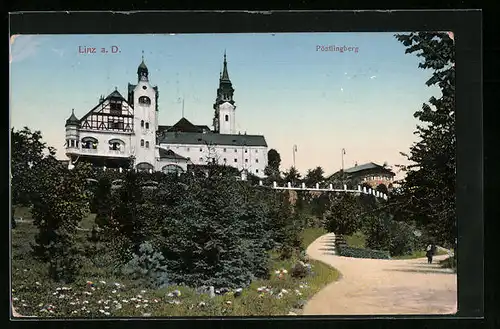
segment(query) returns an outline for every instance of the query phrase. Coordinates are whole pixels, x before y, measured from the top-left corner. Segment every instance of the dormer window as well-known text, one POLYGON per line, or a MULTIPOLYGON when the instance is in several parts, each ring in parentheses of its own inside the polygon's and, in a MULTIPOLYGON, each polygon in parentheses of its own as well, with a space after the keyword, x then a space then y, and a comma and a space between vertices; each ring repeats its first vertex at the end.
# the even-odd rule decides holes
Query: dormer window
POLYGON ((140 98, 139 96, 139 104, 146 106, 149 106, 151 103, 151 101, 149 97, 145 96, 141 96, 140 98))

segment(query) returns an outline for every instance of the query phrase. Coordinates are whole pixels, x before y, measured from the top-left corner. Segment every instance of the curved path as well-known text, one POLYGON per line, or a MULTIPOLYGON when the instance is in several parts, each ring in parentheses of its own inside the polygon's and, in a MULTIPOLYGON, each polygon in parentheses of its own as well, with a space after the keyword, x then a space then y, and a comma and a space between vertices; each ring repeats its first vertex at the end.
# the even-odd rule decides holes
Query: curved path
MULTIPOLYGON (((404 260, 383 260, 361 259, 337 256, 333 254, 334 234, 326 234, 316 240, 308 247, 307 252, 310 258, 321 261, 338 269, 342 275, 339 281, 331 283, 314 296, 305 306, 303 311, 303 315, 373 315, 438 314, 455 314, 457 309, 457 276, 453 271, 441 268, 436 264, 427 264, 427 258, 404 260)), ((434 256, 436 262, 449 256, 434 256)))

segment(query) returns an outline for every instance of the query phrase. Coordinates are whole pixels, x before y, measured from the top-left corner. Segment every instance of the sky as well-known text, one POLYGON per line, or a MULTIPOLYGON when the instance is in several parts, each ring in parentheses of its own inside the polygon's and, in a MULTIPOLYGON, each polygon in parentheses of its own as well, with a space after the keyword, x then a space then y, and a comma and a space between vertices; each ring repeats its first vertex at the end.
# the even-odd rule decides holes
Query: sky
POLYGON ((269 147, 278 150, 282 159, 282 171, 293 165, 293 146, 297 145, 294 164, 303 175, 308 169, 321 166, 328 175, 342 168, 342 148, 345 168, 369 162, 391 165, 408 164, 399 152, 407 152, 416 138, 413 133, 418 122, 412 115, 432 96, 440 97, 441 93, 437 87, 426 87, 425 82, 432 76, 432 71, 417 68, 421 60, 414 54, 405 54, 405 47, 395 39, 394 33, 323 33, 124 35, 19 35, 11 38, 10 106, 11 124, 16 130, 26 126, 33 130, 40 130, 47 144, 56 148, 58 157, 64 160, 65 122, 73 110, 79 119, 98 104, 101 95, 106 96, 116 89, 127 99, 127 83, 137 83, 137 70, 142 54, 149 71, 149 81, 159 89, 159 124, 172 125, 182 117, 182 99, 184 99, 184 116, 194 124, 212 126, 213 107, 225 50, 227 54, 229 76, 233 84, 236 107, 236 129, 242 133, 264 135, 269 147), (96 48, 96 53, 80 53, 79 48, 96 48), (334 49, 345 46, 353 49, 341 52, 334 49), (103 47, 108 53, 100 53, 103 47))

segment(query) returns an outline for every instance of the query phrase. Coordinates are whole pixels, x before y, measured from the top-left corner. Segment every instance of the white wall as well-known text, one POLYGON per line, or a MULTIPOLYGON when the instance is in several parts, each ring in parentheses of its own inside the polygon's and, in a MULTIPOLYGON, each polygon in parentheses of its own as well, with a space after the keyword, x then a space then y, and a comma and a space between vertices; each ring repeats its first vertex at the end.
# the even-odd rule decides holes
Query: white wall
POLYGON ((79 137, 79 149, 71 148, 71 151, 80 154, 89 154, 101 156, 119 156, 128 157, 132 153, 132 149, 135 142, 134 137, 131 133, 111 131, 110 132, 104 131, 98 131, 80 130, 79 137), (91 137, 97 139, 98 142, 97 149, 83 149, 81 140, 86 137, 91 137), (120 151, 115 151, 108 149, 110 148, 109 141, 114 139, 118 139, 124 142, 124 147, 121 148, 120 151))
POLYGON ((181 156, 190 158, 190 160, 194 165, 206 164, 208 156, 215 156, 219 164, 224 164, 224 157, 226 160, 225 164, 231 166, 238 168, 239 170, 248 169, 250 173, 260 177, 264 177, 264 170, 267 165, 267 147, 258 146, 260 147, 240 147, 217 145, 211 147, 211 151, 209 152, 209 148, 205 145, 181 144, 161 144, 162 147, 166 149, 170 149, 181 156), (246 158, 249 162, 244 162, 246 158), (233 161, 237 158, 237 162, 233 161), (212 151, 215 154, 210 154, 212 151))

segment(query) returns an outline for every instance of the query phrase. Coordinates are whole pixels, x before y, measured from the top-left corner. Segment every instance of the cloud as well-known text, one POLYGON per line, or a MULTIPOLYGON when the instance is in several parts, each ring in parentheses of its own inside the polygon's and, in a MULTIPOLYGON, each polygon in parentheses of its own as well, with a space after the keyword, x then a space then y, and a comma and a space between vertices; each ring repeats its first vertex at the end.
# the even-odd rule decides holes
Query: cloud
POLYGON ((34 35, 11 35, 10 54, 10 63, 18 63, 31 57, 35 56, 38 52, 38 50, 43 41, 43 37, 34 35))
POLYGON ((370 79, 375 79, 376 78, 375 74, 374 76, 371 76, 370 79))

